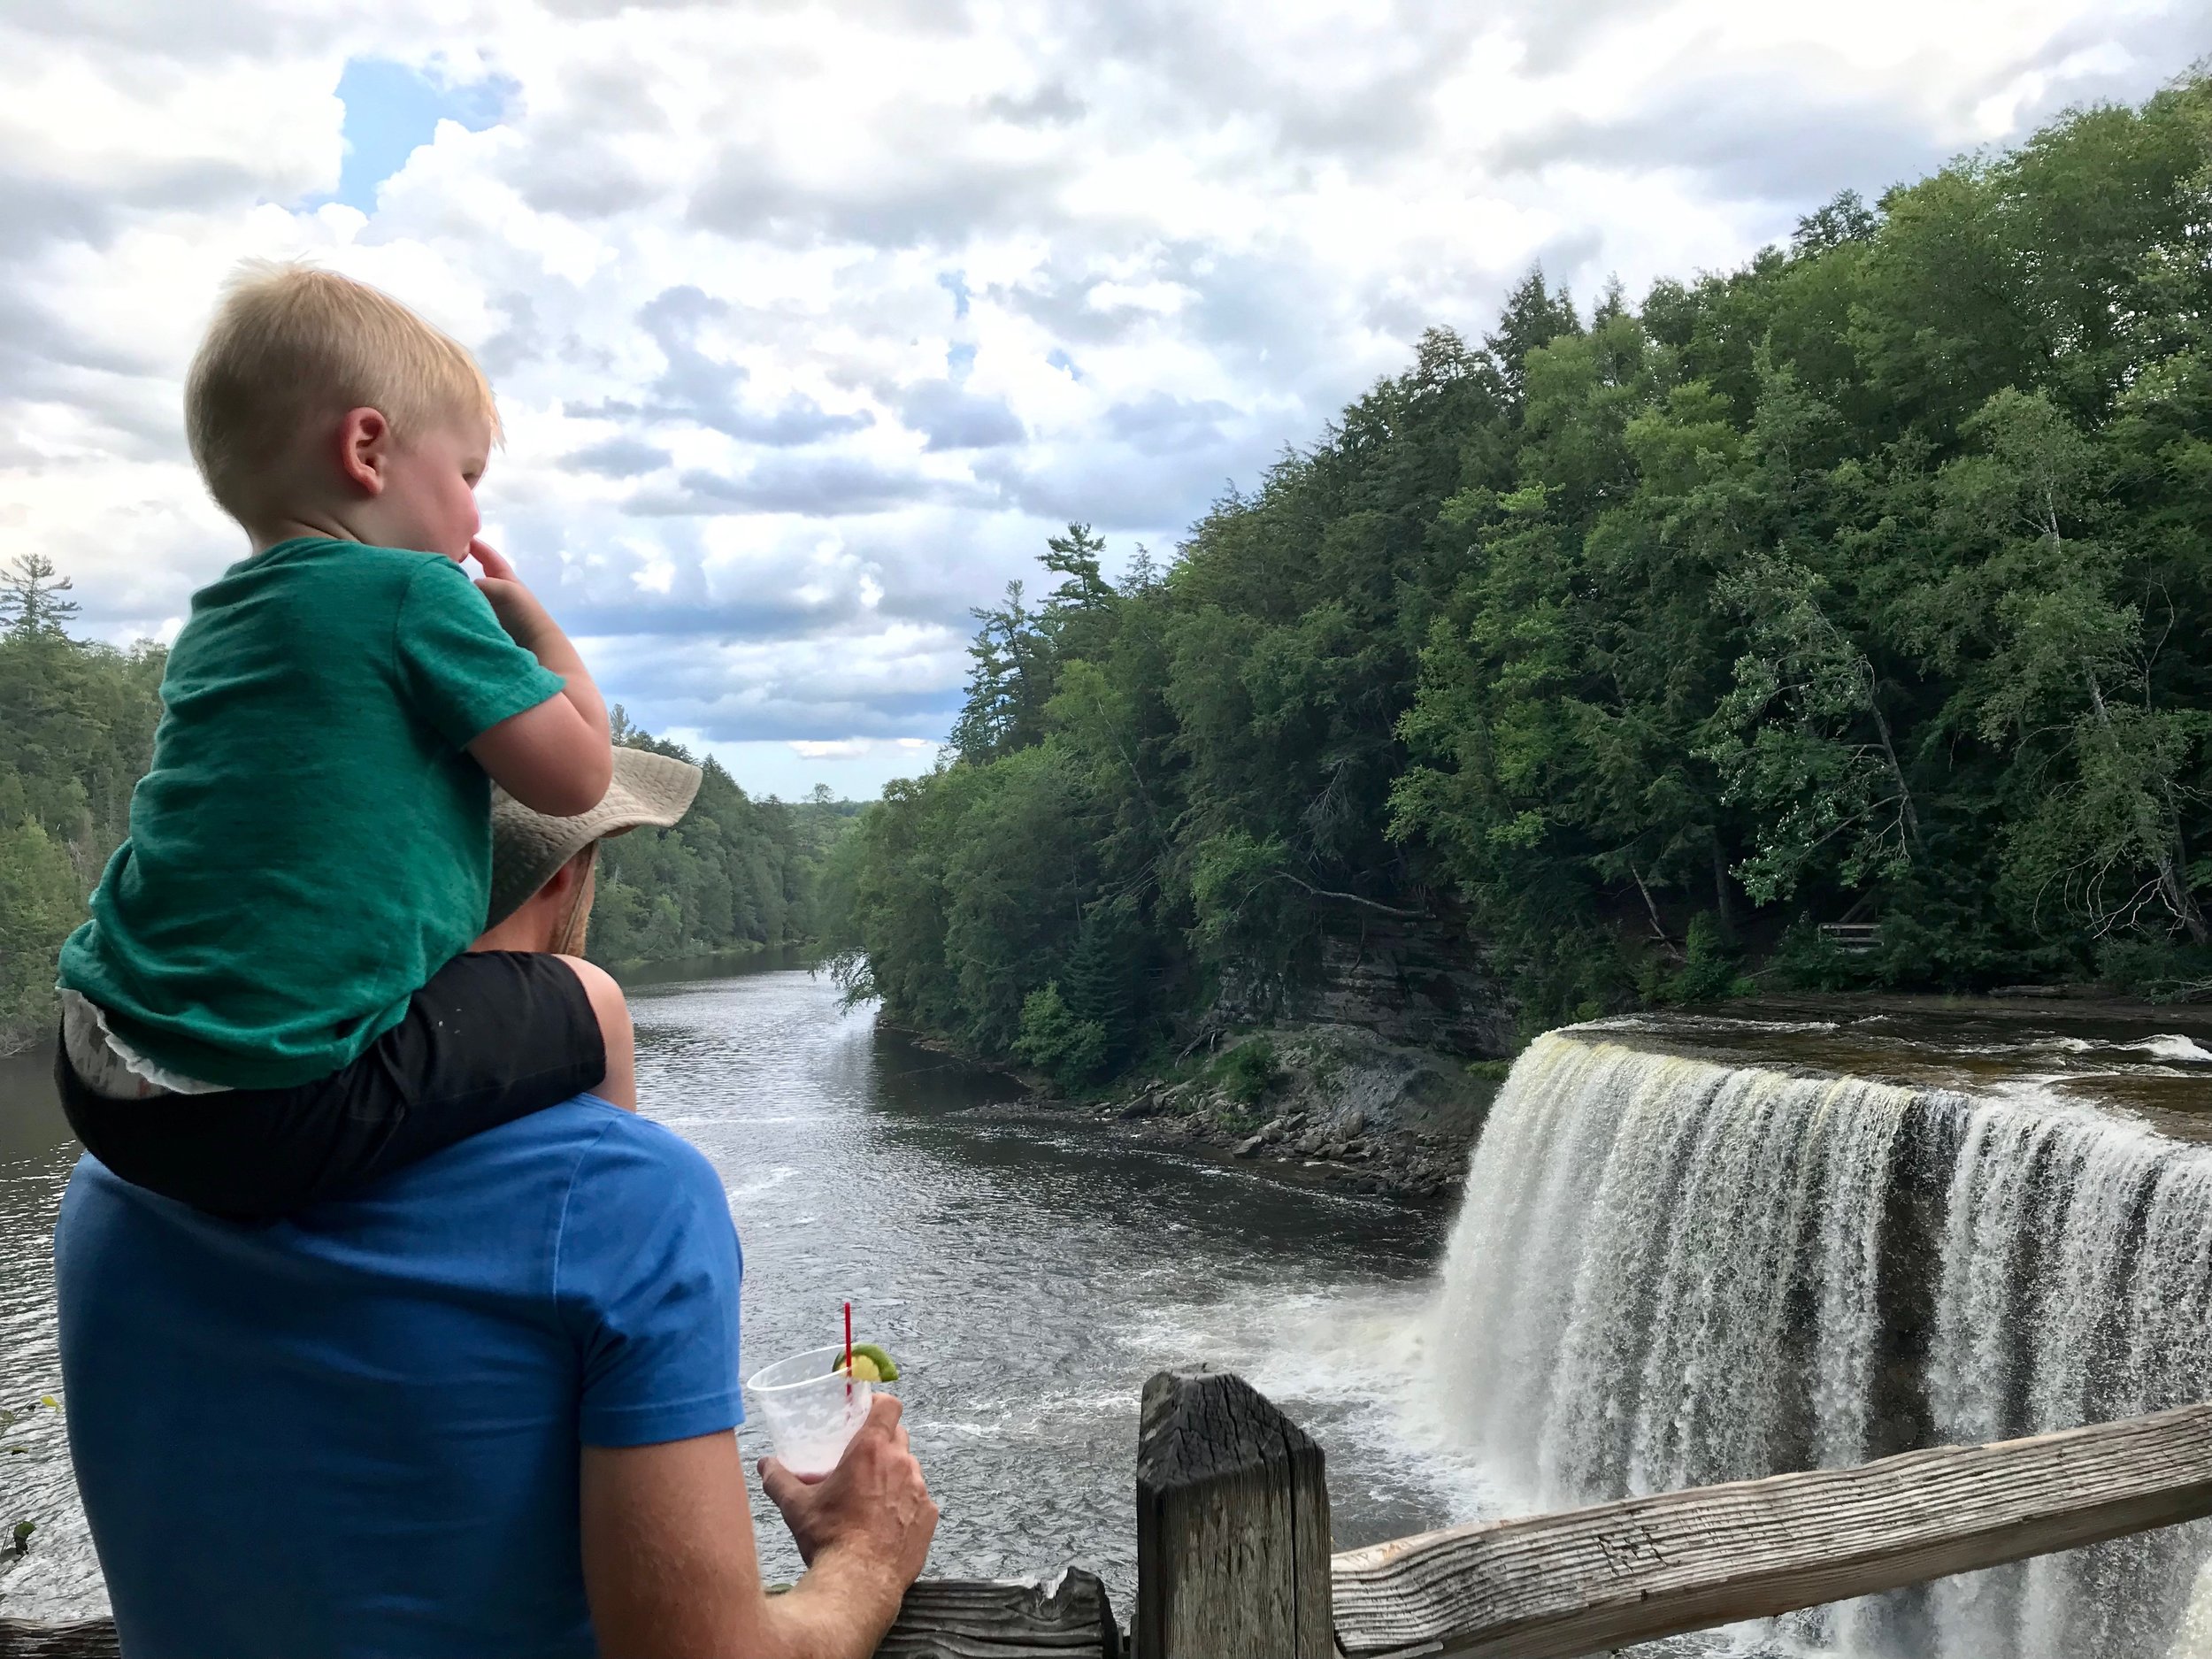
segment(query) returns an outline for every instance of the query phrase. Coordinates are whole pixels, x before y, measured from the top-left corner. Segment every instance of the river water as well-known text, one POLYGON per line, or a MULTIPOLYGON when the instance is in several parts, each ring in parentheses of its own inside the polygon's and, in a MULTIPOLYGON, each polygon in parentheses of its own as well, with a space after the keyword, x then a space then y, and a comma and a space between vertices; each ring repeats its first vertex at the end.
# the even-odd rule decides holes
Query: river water
MULTIPOLYGON (((1246 1169, 1118 1146, 1087 1121, 1064 1130, 980 1121, 962 1110, 1005 1094, 1003 1084, 951 1065, 840 1006, 831 986, 800 971, 771 971, 633 987, 645 1110, 700 1146, 722 1173, 745 1248, 744 1337, 754 1360, 836 1340, 840 1302, 853 1300, 860 1333, 899 1356, 911 1437, 943 1513, 929 1570, 942 1576, 1027 1577, 1076 1561, 1102 1571, 1125 1618, 1133 1586, 1133 1462, 1139 1389, 1153 1370, 1207 1361, 1235 1366, 1310 1428, 1326 1448, 1339 1547, 1385 1539, 1479 1513, 1487 1492, 1429 1407, 1417 1310, 1442 1250, 1447 1218, 1433 1210, 1287 1187, 1246 1169)), ((0 1405, 19 1406, 58 1388, 50 1258, 52 1220, 74 1154, 38 1056, 0 1061, 0 1405)), ((19 1517, 39 1522, 28 1555, 0 1572, 0 1615, 52 1619, 102 1612, 105 1601, 58 1426, 41 1412, 0 1440, 27 1451, 0 1459, 0 1529, 19 1517)), ((764 1558, 772 1578, 797 1575, 787 1538, 755 1490, 764 1558)))
MULTIPOLYGON (((1007 1087, 881 1030, 802 971, 768 969, 633 986, 645 1109, 698 1144, 720 1171, 746 1247, 744 1333, 755 1362, 835 1340, 840 1302, 855 1302, 861 1333, 900 1356, 911 1436, 944 1513, 930 1569, 940 1576, 1034 1577, 1072 1561, 1102 1571, 1125 1617, 1133 1586, 1133 1471, 1139 1389, 1155 1369, 1210 1362, 1238 1369, 1310 1430, 1326 1451, 1338 1548, 1464 1520, 2108 1419, 2212 1395, 2212 1013, 1846 1000, 1600 1022, 1542 1038, 1521 1057, 1492 1111, 1458 1215, 1285 1185, 1252 1166, 1121 1144, 1088 1117, 1060 1125, 987 1110, 1007 1087)), ((1753 1659, 2212 1659, 2212 1522, 1670 1647, 1753 1659)), ((49 1258, 53 1216, 73 1154, 36 1057, 0 1062, 0 1406, 21 1407, 58 1386, 49 1258)), ((39 1523, 28 1555, 0 1561, 0 1615, 52 1619, 98 1612, 104 1601, 57 1421, 38 1411, 1 1440, 0 1513, 39 1523)), ((773 1511, 756 1502, 770 1576, 799 1571, 773 1511)))

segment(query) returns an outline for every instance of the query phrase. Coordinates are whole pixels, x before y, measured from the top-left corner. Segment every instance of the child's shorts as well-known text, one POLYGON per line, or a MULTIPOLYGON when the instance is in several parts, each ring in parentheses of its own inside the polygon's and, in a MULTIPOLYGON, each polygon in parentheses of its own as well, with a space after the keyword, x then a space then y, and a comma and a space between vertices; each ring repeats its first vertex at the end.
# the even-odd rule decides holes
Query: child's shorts
POLYGON ((111 1098, 87 1087, 60 1045, 55 1071, 65 1113, 86 1148, 122 1179, 217 1215, 241 1220, 272 1221, 320 1199, 340 1196, 469 1136, 572 1098, 604 1079, 607 1056, 596 1018, 575 972, 555 955, 485 951, 458 956, 412 996, 404 1018, 344 1069, 313 1082, 285 1088, 111 1098))

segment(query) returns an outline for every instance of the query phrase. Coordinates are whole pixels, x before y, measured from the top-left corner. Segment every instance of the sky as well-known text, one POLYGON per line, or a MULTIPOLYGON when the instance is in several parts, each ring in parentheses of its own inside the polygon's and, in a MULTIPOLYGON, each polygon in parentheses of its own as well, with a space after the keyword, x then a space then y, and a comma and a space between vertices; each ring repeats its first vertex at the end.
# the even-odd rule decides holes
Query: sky
POLYGON ((2012 142, 2068 105, 2142 98, 2212 53, 2212 5, 2192 0, 764 0, 712 5, 587 0, 44 0, 0 10, 0 554, 43 552, 73 579, 84 630, 106 640, 174 637, 193 592, 246 549, 196 482, 180 432, 181 378, 224 277, 245 257, 307 258, 381 286, 472 347, 494 379, 507 434, 479 494, 488 527, 636 724, 719 757, 753 793, 865 795, 931 766, 959 704, 974 606, 993 602, 1071 518, 1106 536, 1110 574, 1144 544, 1164 559, 1226 485, 1248 485, 1443 325, 1478 339, 1532 264, 1579 296, 1737 265, 1846 187, 1870 196, 1979 147, 2012 142))

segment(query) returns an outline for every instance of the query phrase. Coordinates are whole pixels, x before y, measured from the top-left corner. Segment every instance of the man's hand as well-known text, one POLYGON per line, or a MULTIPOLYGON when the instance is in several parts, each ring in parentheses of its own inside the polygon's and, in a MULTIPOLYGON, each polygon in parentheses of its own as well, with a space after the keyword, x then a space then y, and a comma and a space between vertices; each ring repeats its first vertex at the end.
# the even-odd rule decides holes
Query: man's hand
POLYGON ((834 1472, 818 1485, 804 1484, 772 1462, 764 1468, 764 1480, 809 1558, 809 1571, 787 1594, 763 1594, 743 1468, 734 1435, 727 1431, 677 1442, 623 1448, 582 1448, 580 1482, 582 1558, 595 1632, 605 1659, 864 1659, 875 1652, 924 1562, 938 1515, 898 1424, 899 1402, 881 1396, 834 1472))
POLYGON ((538 647, 549 633, 559 633, 544 606, 518 577, 511 562, 479 537, 471 541, 469 552, 486 573, 475 583, 490 604, 499 622, 518 645, 542 656, 538 647))
POLYGON ((803 1481, 772 1457, 760 1466, 764 1491, 783 1515, 804 1562, 812 1566, 818 1556, 842 1553, 894 1576, 899 1592, 918 1577, 926 1558, 939 1514, 900 1422, 903 1406, 895 1397, 879 1394, 872 1399, 869 1419, 848 1445, 837 1466, 820 1482, 803 1481))

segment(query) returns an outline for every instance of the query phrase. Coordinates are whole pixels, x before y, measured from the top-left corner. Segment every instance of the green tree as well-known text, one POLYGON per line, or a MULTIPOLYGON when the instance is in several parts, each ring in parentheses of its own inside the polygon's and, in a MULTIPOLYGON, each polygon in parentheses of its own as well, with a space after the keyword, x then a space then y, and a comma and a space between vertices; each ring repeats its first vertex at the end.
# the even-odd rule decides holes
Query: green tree
POLYGON ((73 588, 73 579, 58 576, 52 562, 41 554, 18 554, 0 578, 0 628, 16 641, 66 637, 67 626, 78 614, 79 607, 75 601, 62 597, 73 588))
POLYGON ((1102 541, 1079 524, 1048 542, 1048 598, 979 611, 975 673, 949 763, 872 806, 833 864, 848 985, 882 995, 887 1014, 996 1056, 1049 1028, 1098 1027, 1108 1068, 1299 995, 1333 938, 1379 925, 1424 931, 1506 975, 1529 1023, 1738 988, 1747 965, 1822 984, 1955 987, 2087 973, 2122 953, 2201 938, 2212 859, 2212 83, 2199 76, 2134 107, 2072 111, 2012 150, 1981 152, 1867 203, 1844 191, 1736 270, 1656 282, 1639 304, 1611 284, 1586 317, 1538 270, 1515 286, 1480 347, 1438 329, 1316 438, 1212 503, 1160 572, 1146 556, 1109 585, 1102 541), (1848 959, 1818 949, 1818 918, 1879 920, 1882 948, 1848 959))
POLYGON ((2185 780, 2207 727, 2204 711, 2159 705, 2141 605, 2128 595, 2130 571, 2113 518, 2109 468, 2097 444, 2042 394, 2006 389, 1964 424, 1964 435, 1981 447, 1945 468, 1941 496, 1959 540, 1987 552, 1924 596, 1919 633, 1941 661, 1962 662, 1977 645, 1985 652, 1964 676, 1959 693, 1984 739, 2020 751, 2019 778, 2034 800, 2006 830, 2010 877, 2036 897, 2055 889, 2100 934, 2158 909, 2200 946, 2211 939, 2188 875, 2184 818, 2198 795, 2185 780))
POLYGON ((0 1049, 15 1047, 35 1037, 50 1034, 54 963, 61 941, 81 919, 86 893, 66 850, 35 822, 19 822, 12 827, 0 827, 0 1049))
POLYGON ((1057 982, 1050 982, 1025 999, 1013 1052, 1047 1073, 1064 1087, 1078 1087, 1094 1077, 1107 1061, 1108 1031, 1100 1022, 1081 1018, 1063 998, 1057 982))
POLYGON ((1009 582, 1002 606, 977 609, 972 613, 982 625, 968 651, 973 664, 964 702, 952 734, 953 744, 965 760, 979 761, 1034 743, 1042 734, 1042 710, 1050 695, 1050 639, 1042 618, 1026 606, 1023 582, 1009 582))

